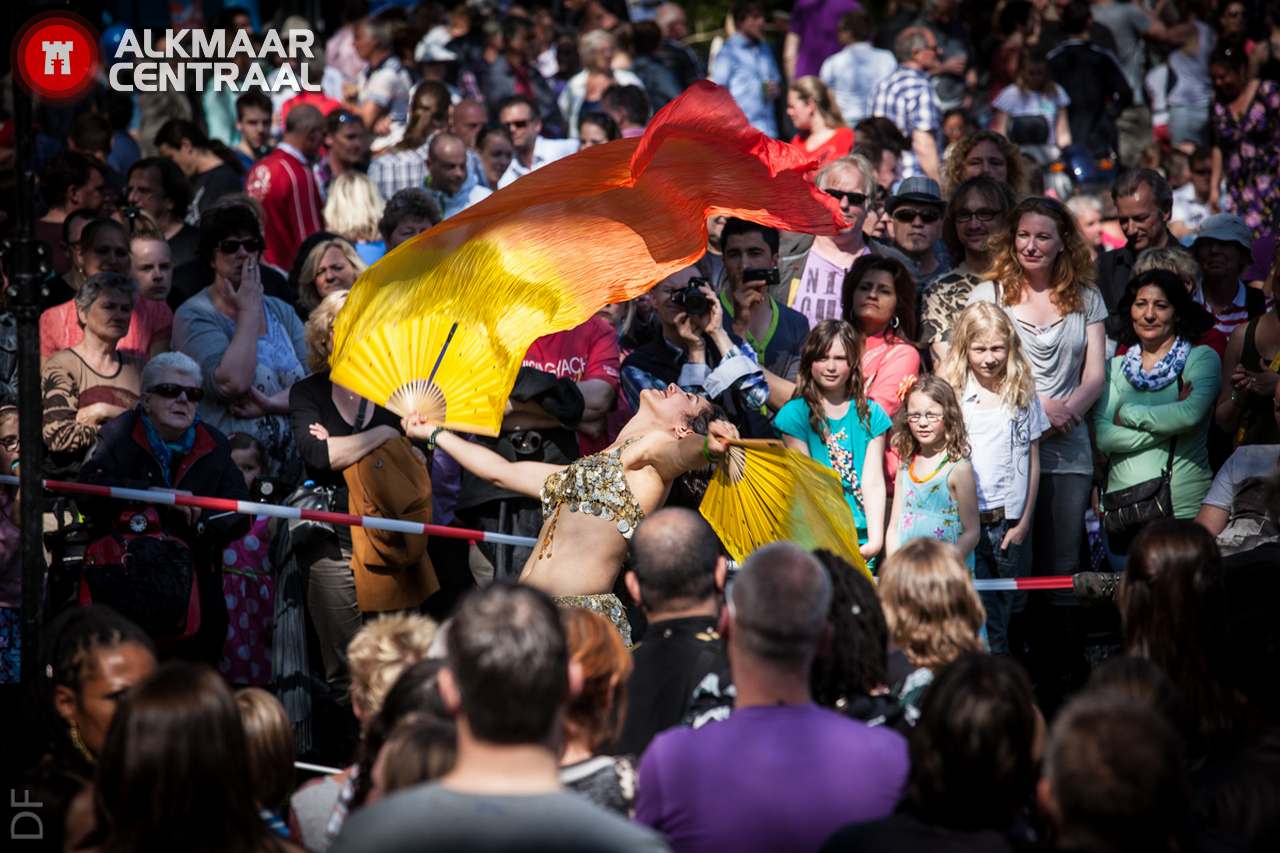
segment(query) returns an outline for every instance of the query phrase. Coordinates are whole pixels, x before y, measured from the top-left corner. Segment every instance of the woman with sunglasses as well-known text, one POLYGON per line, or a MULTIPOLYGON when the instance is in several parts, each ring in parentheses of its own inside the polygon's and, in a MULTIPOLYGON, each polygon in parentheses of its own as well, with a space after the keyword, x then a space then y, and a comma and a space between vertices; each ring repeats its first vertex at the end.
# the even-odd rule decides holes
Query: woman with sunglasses
MULTIPOLYGON (((81 469, 79 480, 92 484, 176 492, 236 500, 249 499, 243 475, 235 464, 226 435, 197 417, 197 406, 205 397, 205 381, 198 363, 181 352, 167 352, 153 358, 142 370, 140 404, 102 426, 95 450, 81 469)), ((194 637, 181 642, 181 655, 216 665, 221 655, 227 628, 227 613, 220 570, 224 547, 248 532, 248 515, 176 506, 159 508, 163 531, 188 543, 195 564, 200 604, 200 625, 194 637)), ((112 529, 124 505, 113 499, 83 499, 77 501, 91 524, 103 532, 112 529)))
POLYGON ((267 449, 269 458, 277 467, 283 463, 287 469, 271 472, 292 482, 299 466, 288 418, 288 389, 306 374, 307 350, 302 323, 289 303, 264 295, 259 257, 264 245, 256 216, 248 207, 235 205, 210 209, 202 223, 199 256, 214 269, 214 282, 182 305, 174 319, 173 347, 192 357, 203 369, 205 398, 200 405, 200 417, 225 433, 244 432, 256 437, 267 449))
POLYGON ((948 351, 952 327, 964 307, 973 288, 986 279, 986 273, 990 266, 990 242, 993 235, 1004 227, 1004 217, 1016 202, 1007 185, 982 175, 963 181, 952 196, 943 219, 942 236, 952 259, 960 262, 922 289, 920 344, 929 347, 935 365, 940 364, 948 351))

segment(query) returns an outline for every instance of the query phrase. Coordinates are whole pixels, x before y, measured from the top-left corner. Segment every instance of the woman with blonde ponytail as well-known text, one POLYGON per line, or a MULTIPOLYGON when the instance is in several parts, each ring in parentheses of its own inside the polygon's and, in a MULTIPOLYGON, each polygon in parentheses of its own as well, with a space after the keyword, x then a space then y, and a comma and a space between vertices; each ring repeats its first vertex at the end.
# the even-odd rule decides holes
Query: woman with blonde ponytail
POLYGON ((821 165, 849 154, 855 141, 853 131, 847 127, 837 104, 829 89, 817 76, 805 76, 794 81, 788 89, 787 113, 798 134, 791 140, 792 144, 803 146, 808 153, 820 156, 821 165))

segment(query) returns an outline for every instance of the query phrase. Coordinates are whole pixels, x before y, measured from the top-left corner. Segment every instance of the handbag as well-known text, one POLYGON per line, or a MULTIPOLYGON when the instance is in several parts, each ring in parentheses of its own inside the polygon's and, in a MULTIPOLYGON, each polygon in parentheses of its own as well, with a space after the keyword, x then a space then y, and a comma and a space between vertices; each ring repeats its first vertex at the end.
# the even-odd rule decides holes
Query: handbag
MULTIPOLYGON (((1171 486, 1172 467, 1177 440, 1175 435, 1170 441, 1164 469, 1159 476, 1113 492, 1104 492, 1101 497, 1102 521, 1115 551, 1121 550, 1116 545, 1126 549, 1128 542, 1141 528, 1151 521, 1174 516, 1171 486)), ((1179 391, 1184 387, 1180 374, 1176 379, 1179 391)))
POLYGON ((156 508, 126 508, 118 515, 112 532, 91 543, 86 549, 78 595, 78 604, 107 604, 137 624, 158 640, 190 639, 199 628, 201 617, 199 598, 192 555, 187 543, 163 531, 156 508))

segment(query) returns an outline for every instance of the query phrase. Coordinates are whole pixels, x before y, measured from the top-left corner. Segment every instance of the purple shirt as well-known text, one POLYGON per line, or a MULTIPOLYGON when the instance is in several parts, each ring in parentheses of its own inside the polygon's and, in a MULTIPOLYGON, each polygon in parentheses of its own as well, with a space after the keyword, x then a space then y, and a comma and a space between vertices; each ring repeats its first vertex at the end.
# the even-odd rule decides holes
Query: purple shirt
POLYGON ((856 0, 797 0, 790 16, 789 30, 800 37, 795 74, 797 78, 808 75, 818 75, 824 60, 841 49, 837 31, 840 18, 847 13, 862 8, 856 0))
POLYGON ((817 706, 816 704, 736 709, 728 719, 696 729, 676 728, 658 735, 643 756, 639 771, 635 820, 663 833, 676 853, 688 851, 816 851, 834 831, 845 824, 882 818, 892 813, 903 792, 909 768, 907 741, 889 729, 873 728, 817 706))

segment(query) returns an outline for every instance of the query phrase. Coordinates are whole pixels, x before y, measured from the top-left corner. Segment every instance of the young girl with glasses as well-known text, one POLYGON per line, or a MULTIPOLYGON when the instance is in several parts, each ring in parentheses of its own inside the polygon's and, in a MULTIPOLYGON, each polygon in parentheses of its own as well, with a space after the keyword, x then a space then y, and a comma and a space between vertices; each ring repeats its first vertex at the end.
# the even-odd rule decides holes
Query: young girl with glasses
POLYGON ((883 543, 885 496, 883 465, 886 432, 892 427, 889 415, 865 393, 861 367, 862 348, 861 339, 849 323, 833 319, 821 322, 808 334, 802 349, 795 396, 780 409, 773 423, 789 447, 829 466, 838 474, 857 529, 861 554, 869 560, 879 553, 883 543))
MULTIPOLYGON (((1036 395, 1034 375, 1011 321, 1000 309, 989 303, 975 303, 962 312, 956 324, 950 349, 940 373, 959 393, 959 401, 971 447, 970 459, 977 487, 980 533, 975 551, 975 577, 980 578, 1016 578, 1026 573, 1030 534, 1039 479, 1039 439, 1051 426, 1036 395)), ((1009 653, 1008 628, 1011 613, 1025 605, 1025 593, 985 592, 980 594, 987 613, 987 632, 993 653, 1009 653)))
POLYGON ((886 537, 886 553, 891 556, 902 545, 915 538, 928 537, 956 545, 972 573, 974 566, 974 551, 979 535, 978 503, 973 468, 968 460, 969 448, 967 432, 955 393, 946 381, 936 376, 925 376, 916 383, 895 420, 892 443, 903 463, 898 470, 891 517, 886 537))

